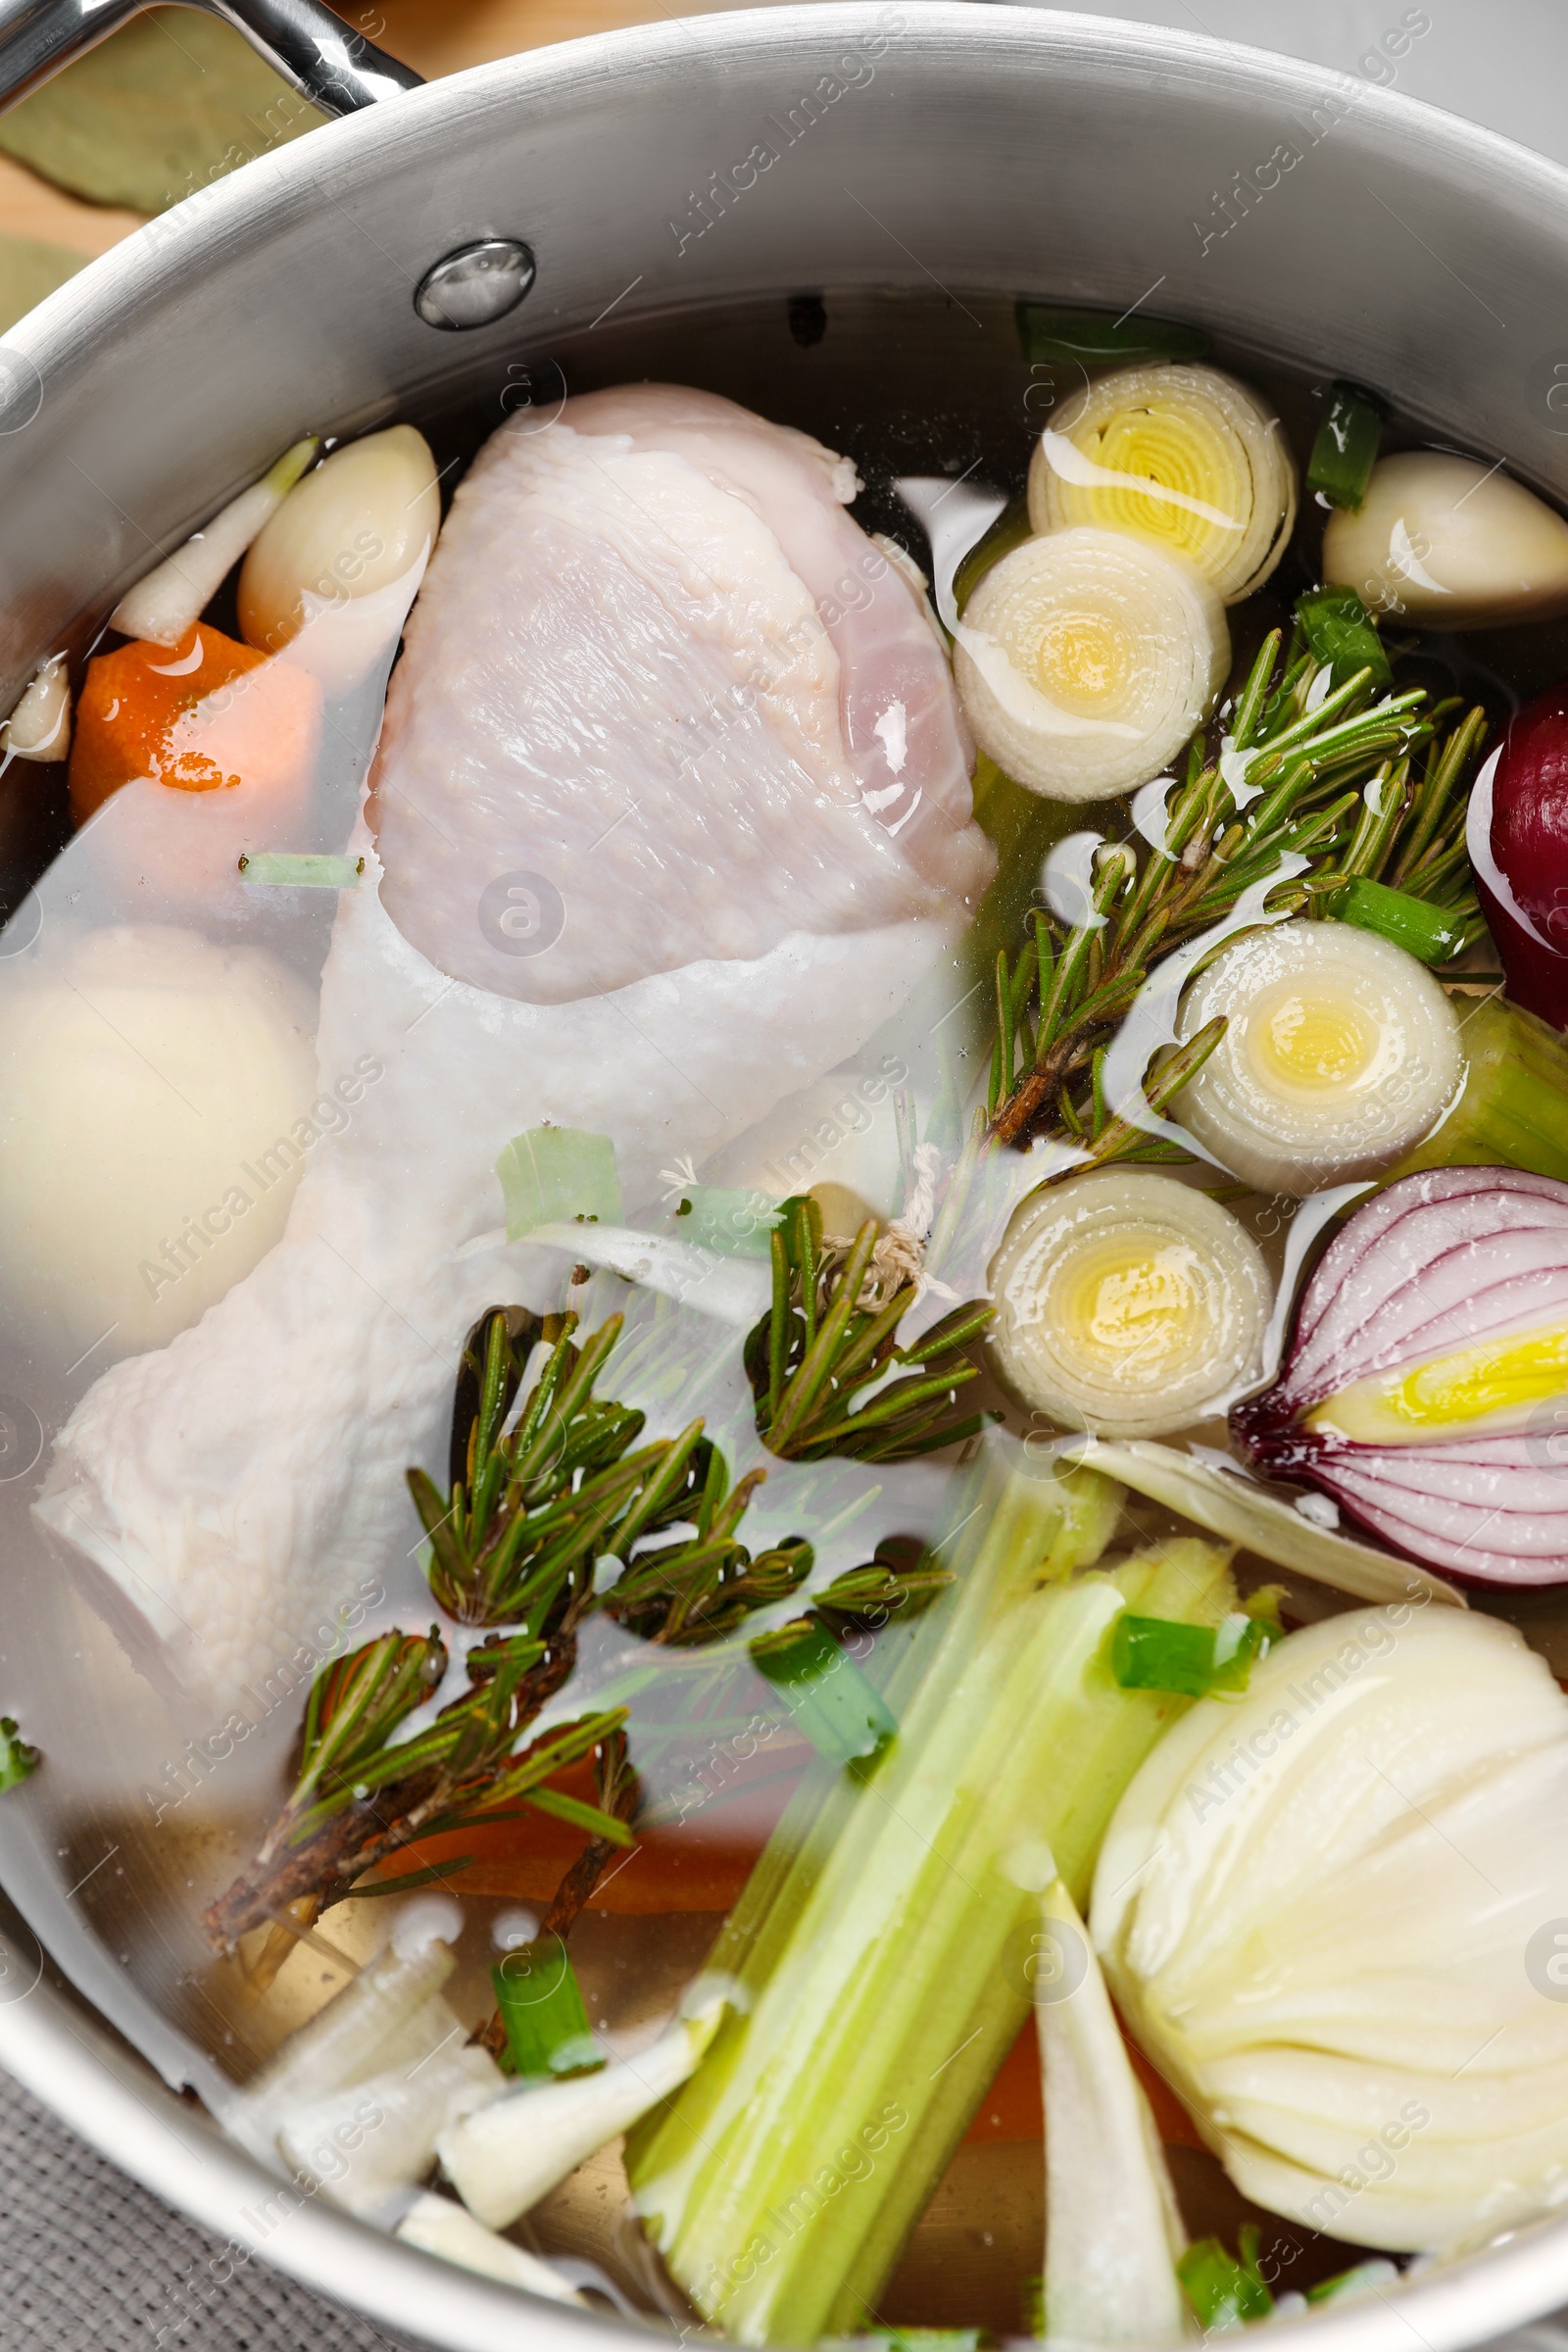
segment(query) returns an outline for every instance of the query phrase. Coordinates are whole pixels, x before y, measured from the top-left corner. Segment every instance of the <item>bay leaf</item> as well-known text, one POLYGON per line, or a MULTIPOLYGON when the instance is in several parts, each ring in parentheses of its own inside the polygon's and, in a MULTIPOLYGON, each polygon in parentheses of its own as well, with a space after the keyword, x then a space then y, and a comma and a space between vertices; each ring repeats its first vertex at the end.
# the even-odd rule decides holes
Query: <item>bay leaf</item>
POLYGON ((321 116, 279 77, 239 34, 220 20, 183 8, 161 8, 138 17, 0 119, 0 148, 74 195, 149 214, 159 213, 240 165, 318 125, 321 116))
POLYGON ((0 235, 0 335, 85 265, 90 256, 34 239, 0 235))

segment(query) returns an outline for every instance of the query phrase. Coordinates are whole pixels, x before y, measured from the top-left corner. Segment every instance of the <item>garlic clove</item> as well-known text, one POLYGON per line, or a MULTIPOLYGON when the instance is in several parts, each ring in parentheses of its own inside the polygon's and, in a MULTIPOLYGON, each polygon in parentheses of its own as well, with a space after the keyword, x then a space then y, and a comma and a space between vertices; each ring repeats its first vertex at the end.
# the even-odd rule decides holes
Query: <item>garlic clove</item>
POLYGON ((1326 582, 1353 587, 1371 609, 1449 631, 1489 627, 1568 612, 1568 521, 1521 483, 1473 460, 1431 450, 1400 453, 1379 461, 1359 511, 1336 510, 1324 530, 1323 568, 1326 582))

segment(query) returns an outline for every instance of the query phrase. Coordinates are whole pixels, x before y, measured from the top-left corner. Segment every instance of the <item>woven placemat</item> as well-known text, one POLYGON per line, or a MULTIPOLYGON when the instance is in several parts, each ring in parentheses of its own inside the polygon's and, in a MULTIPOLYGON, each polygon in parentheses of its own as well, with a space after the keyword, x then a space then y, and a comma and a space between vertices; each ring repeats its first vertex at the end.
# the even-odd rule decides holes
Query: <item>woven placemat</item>
POLYGON ((236 2266, 233 2250, 162 2203, 69 2132, 12 2080, 0 2073, 0 2342, 7 2352, 408 2352, 369 2324, 332 2306, 255 2259, 236 2266))

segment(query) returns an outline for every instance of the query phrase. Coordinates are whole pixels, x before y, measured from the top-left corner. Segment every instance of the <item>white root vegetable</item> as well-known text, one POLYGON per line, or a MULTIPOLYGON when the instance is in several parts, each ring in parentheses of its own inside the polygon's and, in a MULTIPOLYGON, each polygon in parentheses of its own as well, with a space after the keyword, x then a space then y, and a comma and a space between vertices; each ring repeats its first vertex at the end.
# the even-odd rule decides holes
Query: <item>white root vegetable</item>
POLYGON ((1065 1426, 1125 1438, 1181 1429, 1249 1376, 1256 1365, 1271 1304, 1269 1276, 1255 1244, 1229 1210, 1173 1178, 1144 1170, 1109 1169, 1091 1172, 1029 1198, 1013 1215, 990 1274, 997 1314, 991 1345, 1000 1370, 1022 1400, 1065 1426))
POLYGON ((1182 2335, 1187 2313, 1174 2266, 1187 2245, 1173 2188, 1145 2094, 1134 2075, 1097 1958, 1064 1886, 1057 1880, 1043 1899, 1043 1933, 1034 1936, 1035 2006, 1046 2120, 1047 2230, 1044 2278, 1048 2340, 1088 2344, 1161 2343, 1182 2335))
POLYGON ((316 674, 329 693, 342 694, 364 677, 396 638, 418 586, 440 528, 440 496, 434 461, 422 436, 411 425, 397 425, 339 448, 292 490, 250 546, 240 577, 238 604, 241 633, 248 643, 273 653, 287 648, 290 661, 316 674))
POLYGON ((314 460, 321 444, 313 435, 294 443, 263 477, 240 494, 211 521, 126 592, 111 615, 110 626, 126 637, 173 646, 186 636, 233 566, 249 548, 314 460))
POLYGON ((1131 790, 1156 774, 1207 715, 1231 663, 1228 630, 1215 589, 1191 564, 1124 533, 1087 526, 1025 542, 996 563, 971 594, 956 631, 956 675, 965 714, 980 747, 1016 781, 1050 798, 1083 803, 1131 790))
POLYGON ((1441 986, 1418 960, 1389 940, 1343 922, 1295 920, 1250 934, 1229 945, 1189 989, 1181 1010, 1180 1037, 1190 1040, 1219 1013, 1226 1017, 1226 1031, 1194 1079, 1175 1097, 1173 1116, 1225 1167, 1261 1192, 1298 1197, 1352 1179, 1383 1174, 1431 1130, 1460 1083, 1464 1064, 1457 1019, 1441 986))
POLYGON ((1163 1739, 1127 1790, 1101 1850, 1091 1918, 1095 1941, 1133 2035, 1174 2084, 1243 2193, 1311 2229, 1383 2251, 1457 2250, 1568 2201, 1568 2005, 1561 2000, 1563 1886, 1568 1882, 1568 1698, 1513 1627, 1472 1614, 1407 1605, 1340 1615, 1289 1636, 1256 1664, 1240 1700, 1200 1699, 1163 1739))
MULTIPOLYGON (((220 946, 186 930, 142 924, 71 935, 46 932, 38 961, 18 957, 4 970, 0 1039, 0 1298, 27 1332, 68 1335, 73 1354, 100 1342, 104 1361, 171 1341, 250 1271, 281 1234, 302 1156, 299 1128, 316 1096, 315 1012, 303 981, 259 949, 220 946)), ((313 1149, 331 1149, 309 1124, 313 1149)))
POLYGON ((505 2092, 507 2081, 486 2050, 465 2044, 462 2027, 454 2022, 454 2039, 447 2049, 415 2061, 412 2066, 381 2071, 346 2088, 308 2099, 290 2111, 276 2132, 276 2148, 294 2174, 314 2180, 330 2201, 368 2219, 384 2213, 398 2192, 416 2183, 433 2164, 437 2139, 447 2127, 505 2092))
POLYGON ((1211 367, 1171 363, 1135 368, 1100 376, 1065 406, 1042 437, 1031 464, 1028 492, 1031 524, 1041 533, 1091 523, 1128 533, 1197 566, 1228 606, 1249 597, 1272 572, 1289 538, 1297 508, 1296 470, 1278 419, 1248 387, 1211 367))
POLYGON ((1375 466, 1360 510, 1336 509, 1324 532, 1323 570, 1329 584, 1352 586, 1370 608, 1446 630, 1465 630, 1549 616, 1568 611, 1568 521, 1522 484, 1472 460, 1435 451, 1414 451, 1385 458, 1375 466))
POLYGON ((470 2211, 486 2226, 503 2230, 528 2210, 608 2141, 624 2132, 690 2076, 718 2027, 723 2004, 715 2000, 691 2019, 677 2019, 649 2049, 599 2071, 543 2086, 517 2089, 443 2132, 436 2147, 441 2164, 470 2211))
POLYGON ((440 1994, 456 1964, 449 1946, 434 1939, 404 1955, 393 1943, 289 2037, 222 2111, 219 2121, 262 2161, 275 2162, 275 2136, 286 2120, 304 2103, 366 2082, 372 2074, 412 2068, 443 2046, 457 2046, 465 2031, 440 1994))
POLYGON ((41 662, 4 725, 4 750, 12 756, 42 763, 62 762, 69 757, 72 727, 72 699, 66 656, 57 654, 41 662))
POLYGON ((464 2207, 444 2196, 428 2193, 420 2195, 394 2231, 399 2240, 466 2269, 551 2299, 587 2308, 583 2296, 544 2261, 480 2225, 464 2207))
POLYGON ((1363 1600, 1384 1603, 1435 1601, 1462 1609, 1468 1605, 1458 1590, 1428 1570, 1312 1522, 1283 1497, 1247 1477, 1218 1470, 1171 1446, 1147 1442, 1111 1443, 1092 1439, 1073 1448, 1073 1458, 1175 1511, 1227 1542, 1244 1545, 1263 1559, 1363 1600))

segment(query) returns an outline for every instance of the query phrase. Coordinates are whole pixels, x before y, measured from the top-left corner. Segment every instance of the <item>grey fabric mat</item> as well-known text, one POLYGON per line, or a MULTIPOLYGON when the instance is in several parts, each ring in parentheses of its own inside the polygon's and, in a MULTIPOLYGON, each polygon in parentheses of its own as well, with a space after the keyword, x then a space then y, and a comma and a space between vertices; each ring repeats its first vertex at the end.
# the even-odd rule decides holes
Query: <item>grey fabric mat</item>
POLYGON ((67 2131, 11 2079, 0 2073, 0 2343, 6 2352, 403 2352, 375 2328, 341 2311, 254 2259, 235 2269, 232 2250, 167 2207, 67 2131))

